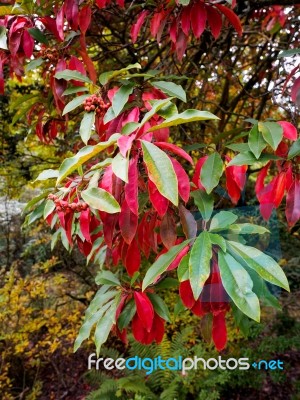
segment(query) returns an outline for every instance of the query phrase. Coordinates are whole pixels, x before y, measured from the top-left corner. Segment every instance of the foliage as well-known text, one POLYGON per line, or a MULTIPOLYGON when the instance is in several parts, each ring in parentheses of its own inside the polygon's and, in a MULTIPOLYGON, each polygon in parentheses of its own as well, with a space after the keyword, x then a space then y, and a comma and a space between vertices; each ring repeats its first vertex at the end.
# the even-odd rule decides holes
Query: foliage
MULTIPOLYGON (((249 244, 249 235, 267 235, 266 228, 250 223, 240 223, 235 211, 219 211, 226 195, 231 208, 240 202, 251 174, 257 173, 255 191, 263 218, 268 221, 273 210, 279 208, 285 196, 285 213, 288 229, 295 227, 300 218, 299 140, 296 127, 282 117, 277 105, 279 94, 273 89, 273 103, 270 99, 270 85, 279 86, 288 62, 279 66, 279 50, 287 49, 286 36, 293 32, 288 45, 295 55, 298 33, 294 28, 298 7, 294 6, 289 13, 279 6, 264 9, 264 4, 250 2, 248 11, 236 2, 192 1, 165 1, 158 5, 149 1, 133 3, 122 1, 65 1, 10 2, 0 9, 0 92, 4 93, 4 83, 9 73, 11 78, 39 79, 40 87, 33 86, 27 94, 15 97, 11 107, 17 110, 11 121, 12 130, 25 123, 32 127, 28 137, 33 142, 32 133, 50 149, 47 154, 53 157, 50 168, 40 173, 36 179, 44 190, 27 204, 25 225, 31 225, 43 217, 54 231, 50 242, 53 249, 59 239, 68 252, 76 245, 88 261, 100 266, 94 282, 100 287, 85 312, 84 320, 75 343, 75 351, 93 332, 97 355, 113 331, 126 343, 129 325, 135 339, 142 344, 161 343, 171 314, 159 290, 168 285, 178 287, 182 308, 187 308, 205 321, 212 315, 211 335, 218 351, 225 349, 227 341, 226 316, 231 311, 242 322, 241 314, 260 322, 260 299, 278 308, 278 303, 267 287, 266 281, 289 291, 289 285, 280 265, 271 257, 249 244), (257 40, 261 26, 265 31, 262 44, 257 40), (242 30, 248 23, 253 29, 248 33, 242 30), (178 279, 168 279, 176 268, 178 279), (196 221, 194 211, 200 211, 201 219, 196 221)), ((294 113, 289 112, 286 117, 296 123, 299 86, 296 65, 290 73, 283 88, 284 98, 281 105, 288 104, 294 113), (292 79, 291 100, 285 91, 292 79)))

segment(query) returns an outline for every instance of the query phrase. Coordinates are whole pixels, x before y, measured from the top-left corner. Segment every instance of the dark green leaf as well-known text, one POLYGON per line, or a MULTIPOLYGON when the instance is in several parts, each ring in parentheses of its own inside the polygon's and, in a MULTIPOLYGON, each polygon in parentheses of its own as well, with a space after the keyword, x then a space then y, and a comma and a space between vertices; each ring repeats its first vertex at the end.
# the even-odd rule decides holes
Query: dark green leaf
POLYGON ((219 231, 225 229, 227 229, 229 225, 233 224, 238 218, 239 217, 235 214, 231 212, 227 211, 221 211, 214 215, 214 216, 211 221, 210 226, 210 231, 219 231))
POLYGON ((134 299, 130 299, 127 304, 126 304, 119 317, 117 322, 120 332, 122 332, 124 328, 126 328, 129 324, 136 313, 136 305, 134 299))
POLYGON ((286 277, 282 269, 276 261, 256 248, 232 241, 227 241, 227 246, 228 250, 237 261, 243 265, 247 265, 247 267, 254 269, 261 277, 267 281, 283 288, 289 292, 289 285, 286 277))
POLYGON ((144 292, 146 288, 154 282, 157 277, 159 277, 162 273, 166 271, 166 270, 179 253, 186 245, 190 243, 190 240, 187 240, 183 242, 182 243, 172 247, 168 252, 158 257, 158 258, 154 263, 148 270, 143 281, 142 291, 143 290, 144 292))
POLYGON ((260 307, 258 298, 252 290, 253 286, 253 283, 247 271, 228 253, 224 253, 220 250, 218 253, 218 261, 222 282, 227 293, 235 304, 244 314, 258 322, 260 321, 260 307))
POLYGON ((66 69, 66 70, 59 72, 56 73, 55 76, 56 79, 63 79, 67 81, 71 80, 75 80, 78 81, 92 84, 92 81, 86 76, 80 73, 79 71, 66 69))
POLYGON ((85 190, 80 193, 84 201, 91 207, 98 210, 107 212, 111 214, 121 212, 120 206, 114 197, 107 191, 103 189, 97 187, 93 187, 85 190))
POLYGON ((248 144, 250 149, 257 159, 259 159, 260 155, 267 145, 267 143, 264 139, 261 133, 258 129, 258 124, 255 124, 249 133, 248 144))
POLYGON ((300 139, 298 139, 298 140, 294 142, 290 148, 288 155, 288 158, 289 160, 299 155, 300 153, 300 139))
POLYGON ((282 140, 283 136, 283 129, 279 124, 275 122, 268 121, 263 123, 258 122, 258 129, 262 134, 264 139, 272 148, 275 151, 282 140))
POLYGON ((191 286, 195 300, 198 299, 202 291, 205 282, 208 278, 210 274, 210 261, 212 257, 212 245, 210 239, 209 233, 205 231, 200 233, 193 245, 190 253, 189 264, 189 277, 191 286))
POLYGON ((212 214, 213 210, 214 200, 212 195, 208 195, 207 193, 202 190, 196 190, 198 191, 193 191, 192 190, 191 195, 193 198, 195 203, 199 210, 201 214, 203 219, 207 221, 209 220, 212 214))
POLYGON ((166 153, 153 144, 147 141, 141 140, 143 152, 143 158, 148 170, 149 177, 155 185, 160 193, 172 203, 177 206, 178 204, 178 184, 177 177, 174 170, 173 166, 169 158, 166 153))
POLYGON ((172 82, 158 81, 154 82, 151 82, 151 85, 160 90, 166 94, 172 97, 175 97, 185 102, 186 102, 186 94, 181 85, 178 85, 172 82))
POLYGON ((158 294, 151 293, 147 293, 147 295, 151 302, 153 306, 155 311, 160 317, 169 322, 171 322, 170 319, 171 319, 170 316, 169 310, 167 306, 160 296, 156 295, 158 294))
POLYGON ((119 115, 128 101, 129 96, 133 91, 134 85, 133 83, 129 83, 125 85, 124 85, 120 88, 118 90, 114 95, 114 96, 112 100, 112 107, 116 118, 119 115))
POLYGON ((212 191, 218 184, 223 173, 223 167, 224 167, 222 159, 219 153, 215 152, 208 157, 204 163, 202 167, 200 175, 200 179, 202 184, 206 190, 206 191, 209 195, 212 191))

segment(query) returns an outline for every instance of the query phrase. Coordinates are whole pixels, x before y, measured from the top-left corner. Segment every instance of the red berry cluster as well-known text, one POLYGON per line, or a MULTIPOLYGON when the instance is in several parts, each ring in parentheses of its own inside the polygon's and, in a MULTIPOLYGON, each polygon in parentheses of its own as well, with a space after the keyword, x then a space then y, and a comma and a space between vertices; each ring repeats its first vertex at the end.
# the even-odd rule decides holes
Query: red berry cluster
POLYGON ((87 203, 83 202, 79 202, 75 203, 76 202, 68 203, 68 201, 67 201, 59 199, 56 195, 52 194, 48 194, 48 199, 53 200, 56 206, 56 211, 63 211, 67 213, 71 211, 78 211, 76 212, 82 211, 87 209, 88 207, 87 203))
POLYGON ((110 103, 105 103, 101 96, 95 94, 85 99, 83 103, 84 109, 87 112, 91 112, 95 111, 98 115, 98 116, 103 117, 107 110, 111 105, 110 103))

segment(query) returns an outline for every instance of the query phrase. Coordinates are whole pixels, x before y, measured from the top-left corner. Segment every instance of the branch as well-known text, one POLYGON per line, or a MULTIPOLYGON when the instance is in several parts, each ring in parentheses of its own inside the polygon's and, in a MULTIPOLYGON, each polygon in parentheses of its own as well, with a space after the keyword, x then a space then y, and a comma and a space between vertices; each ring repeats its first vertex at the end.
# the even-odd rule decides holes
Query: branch
POLYGON ((299 5, 300 4, 299 0, 264 0, 258 1, 254 0, 250 0, 249 3, 251 8, 254 9, 258 9, 264 7, 279 5, 288 6, 292 6, 297 4, 299 5))

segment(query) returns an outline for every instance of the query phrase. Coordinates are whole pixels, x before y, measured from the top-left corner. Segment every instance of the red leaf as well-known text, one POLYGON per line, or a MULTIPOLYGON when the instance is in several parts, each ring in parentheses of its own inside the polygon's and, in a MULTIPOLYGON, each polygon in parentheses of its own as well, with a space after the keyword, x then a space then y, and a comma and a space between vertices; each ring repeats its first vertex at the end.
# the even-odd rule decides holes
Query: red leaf
POLYGON ((131 243, 128 248, 127 253, 125 260, 125 265, 127 272, 129 276, 133 276, 135 272, 139 270, 141 262, 141 256, 139 248, 136 239, 133 239, 131 243))
POLYGON ((132 25, 130 34, 131 36, 132 42, 135 43, 136 41, 141 28, 144 23, 145 19, 149 13, 149 11, 145 10, 144 11, 140 13, 138 18, 135 24, 132 25))
POLYGON ((90 210, 88 207, 87 209, 81 212, 79 220, 80 224, 80 227, 82 234, 86 241, 91 242, 90 231, 90 221, 91 219, 90 210))
POLYGON ((123 135, 117 141, 119 149, 122 156, 125 157, 127 156, 127 152, 131 149, 133 141, 134 141, 136 136, 137 135, 133 134, 129 136, 123 135))
POLYGON ((207 5, 206 7, 207 11, 207 16, 209 27, 210 25, 211 32, 215 39, 217 39, 219 36, 221 31, 222 25, 222 19, 221 15, 216 9, 212 7, 207 5))
POLYGON ((84 37, 82 36, 80 37, 81 49, 78 49, 78 52, 81 56, 88 72, 89 76, 93 83, 96 83, 97 77, 97 73, 94 65, 93 62, 89 56, 86 49, 84 37))
POLYGON ((77 30, 79 21, 78 6, 78 0, 65 0, 64 3, 64 10, 66 17, 66 18, 70 25, 73 30, 77 30))
POLYGON ((119 225, 121 233, 122 236, 127 244, 131 243, 136 233, 138 224, 138 216, 131 212, 131 211, 125 199, 124 199, 119 217, 119 225))
POLYGON ((298 135, 296 127, 292 124, 288 122, 284 121, 279 121, 277 122, 283 129, 283 134, 285 138, 295 141, 298 137, 298 135))
POLYGON ((240 19, 239 18, 232 10, 225 6, 220 4, 215 4, 215 7, 219 9, 225 16, 237 32, 239 36, 242 36, 243 30, 240 19))
MULTIPOLYGON (((196 164, 195 171, 192 181, 195 185, 197 189, 205 190, 205 189, 201 183, 200 178, 201 170, 204 163, 207 160, 208 156, 204 156, 198 160, 196 164)), ((193 190, 196 190, 194 187, 193 190)))
POLYGON ((99 212, 101 219, 103 223, 103 231, 105 242, 110 250, 112 247, 114 234, 115 226, 117 221, 118 215, 116 214, 108 214, 104 212, 99 212))
POLYGON ((82 33, 85 35, 87 30, 88 29, 91 22, 92 11, 90 6, 89 5, 85 5, 80 11, 79 16, 79 27, 82 33))
MULTIPOLYGON (((168 265, 167 271, 170 271, 176 269, 184 256, 188 253, 190 248, 188 244, 187 246, 183 248, 180 252, 175 258, 169 266, 168 265)), ((176 242, 177 244, 177 241, 176 242)))
POLYGON ((291 98, 293 102, 299 105, 300 103, 300 77, 298 77, 295 81, 292 87, 291 92, 291 98))
MULTIPOLYGON (((77 71, 86 76, 86 71, 83 64, 77 57, 73 56, 71 56, 68 67, 68 69, 75 71, 77 71)), ((72 84, 76 86, 84 86, 84 83, 76 80, 71 80, 72 84)))
POLYGON ((62 6, 58 12, 56 16, 56 27, 57 35, 58 35, 60 40, 63 41, 64 39, 64 6, 62 6))
POLYGON ((189 5, 183 8, 180 16, 181 22, 181 27, 186 36, 188 36, 190 30, 191 18, 191 6, 189 5))
POLYGON ((136 215, 138 215, 138 175, 137 162, 137 158, 134 158, 130 160, 128 173, 128 183, 125 184, 125 198, 129 208, 136 215))
POLYGON ((179 61, 181 61, 186 50, 188 39, 188 38, 184 33, 182 30, 180 30, 177 36, 177 41, 176 39, 175 47, 177 55, 179 61))
POLYGON ((191 212, 186 209, 181 203, 179 206, 179 212, 180 220, 182 227, 184 233, 187 239, 196 237, 197 231, 197 223, 194 217, 191 212))
POLYGON ((213 315, 212 336, 212 338, 217 350, 220 351, 224 349, 226 345, 227 341, 227 334, 226 323, 225 318, 226 312, 220 312, 218 313, 213 315))
POLYGON ((192 159, 190 155, 187 153, 181 148, 171 143, 163 142, 155 142, 155 145, 159 147, 160 148, 168 150, 173 153, 185 159, 191 163, 192 165, 194 164, 192 159))
POLYGON ((286 184, 286 174, 285 172, 281 172, 274 180, 273 193, 273 203, 275 207, 276 208, 280 205, 284 195, 286 184))
POLYGON ((178 180, 178 191, 180 196, 185 203, 189 200, 190 192, 190 183, 189 178, 183 167, 181 165, 177 160, 171 157, 169 157, 171 161, 178 180))
POLYGON ((270 166, 270 162, 268 162, 265 167, 262 168, 257 177, 255 187, 255 191, 258 198, 258 200, 260 200, 259 197, 260 192, 263 190, 264 186, 264 181, 267 174, 270 166))
POLYGON ((152 330, 154 332, 155 336, 155 340, 157 344, 161 343, 162 340, 164 335, 164 329, 165 321, 159 315, 155 313, 154 318, 152 330))
POLYGON ((151 35, 154 37, 156 37, 160 29, 160 27, 164 20, 166 16, 166 13, 163 9, 163 11, 155 13, 151 20, 150 27, 151 35))
POLYGON ((196 301, 195 301, 189 280, 187 280, 182 282, 181 281, 179 288, 179 292, 182 302, 186 307, 190 309, 195 305, 196 301))
POLYGON ((22 45, 24 53, 27 58, 29 58, 32 56, 34 47, 34 41, 30 34, 29 34, 27 30, 24 30, 22 38, 22 45))
POLYGON ((169 204, 169 200, 162 196, 158 190, 157 189, 154 183, 149 179, 148 182, 148 187, 149 197, 150 201, 155 209, 161 217, 164 216, 167 211, 169 204))
POLYGON ((226 187, 229 195, 233 203, 233 204, 237 204, 238 201, 240 197, 241 193, 245 185, 246 180, 246 176, 247 166, 230 166, 225 169, 226 181, 226 187))
POLYGON ((174 219, 170 213, 166 213, 163 218, 160 225, 160 234, 162 242, 167 249, 170 249, 175 244, 177 237, 176 229, 176 225, 174 219))
POLYGON ((154 311, 153 306, 151 302, 145 293, 135 291, 134 293, 134 297, 137 309, 137 313, 143 325, 147 332, 150 332, 151 328, 153 324, 154 315, 154 311))
POLYGON ((286 199, 286 208, 285 212, 289 227, 293 227, 300 218, 300 183, 299 179, 295 179, 291 186, 290 186, 286 199))
POLYGON ((289 166, 287 170, 286 171, 286 191, 288 191, 291 186, 293 182, 293 171, 292 166, 289 166))
POLYGON ((206 8, 204 4, 199 2, 195 2, 192 8, 191 17, 191 24, 193 32, 196 38, 199 38, 202 34, 205 28, 207 19, 207 13, 206 8))

